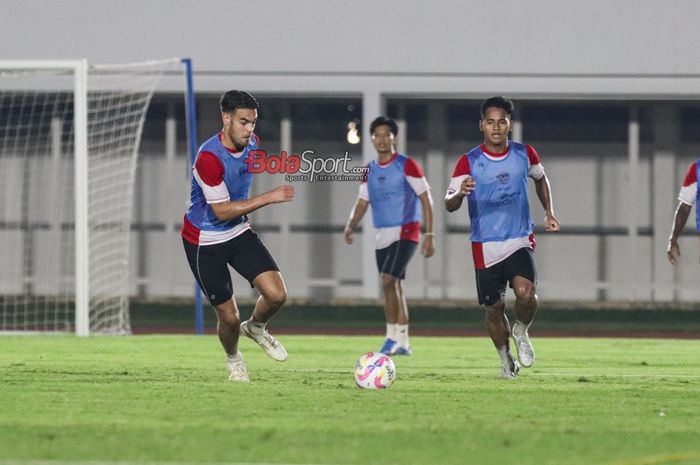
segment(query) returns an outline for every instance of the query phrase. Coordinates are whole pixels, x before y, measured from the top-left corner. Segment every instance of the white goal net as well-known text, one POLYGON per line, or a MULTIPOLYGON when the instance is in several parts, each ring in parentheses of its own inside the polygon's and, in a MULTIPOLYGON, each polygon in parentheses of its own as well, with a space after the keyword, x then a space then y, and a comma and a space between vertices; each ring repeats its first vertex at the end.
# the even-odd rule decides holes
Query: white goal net
POLYGON ((179 60, 139 64, 88 66, 85 61, 61 62, 0 62, 0 260, 0 331, 25 332, 74 331, 81 335, 98 333, 130 334, 128 305, 129 245, 135 174, 140 137, 147 109, 158 81, 165 70, 174 68, 179 60))

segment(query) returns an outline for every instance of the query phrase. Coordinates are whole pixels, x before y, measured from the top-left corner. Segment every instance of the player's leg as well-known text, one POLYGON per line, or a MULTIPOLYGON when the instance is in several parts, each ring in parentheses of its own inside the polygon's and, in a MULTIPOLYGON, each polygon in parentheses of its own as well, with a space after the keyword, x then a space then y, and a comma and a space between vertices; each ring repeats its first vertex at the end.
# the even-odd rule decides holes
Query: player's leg
POLYGON ((287 351, 279 341, 267 331, 267 324, 270 320, 281 308, 286 300, 287 294, 283 279, 279 271, 267 271, 260 274, 254 279, 253 284, 260 294, 251 317, 241 325, 241 333, 258 343, 265 351, 269 357, 277 361, 285 361, 288 357, 287 351))
POLYGON ((398 306, 394 289, 396 278, 383 270, 388 270, 398 246, 398 242, 395 242, 387 247, 375 250, 375 256, 384 298, 384 307, 386 327, 385 339, 379 351, 388 355, 392 354, 395 349, 397 336, 398 306))
MULTIPOLYGON (((510 327, 509 322, 505 314, 505 304, 503 299, 499 299, 496 303, 485 305, 485 313, 487 330, 490 337, 499 354, 504 354, 508 351, 510 332, 510 327), (500 349, 504 349, 503 353, 500 349)), ((504 363, 503 357, 501 357, 504 363)))
POLYGON ((252 287, 256 288, 260 294, 253 313, 249 319, 241 324, 240 330, 242 334, 250 338, 260 345, 271 358, 278 361, 285 361, 288 356, 287 352, 280 342, 267 331, 266 327, 271 318, 277 313, 286 301, 287 294, 283 279, 277 265, 267 249, 254 232, 249 230, 240 235, 237 239, 240 239, 236 245, 236 249, 229 262, 234 269, 250 282, 252 287))
POLYGON ((184 246, 190 267, 194 276, 207 299, 215 308, 217 319, 217 333, 221 344, 227 356, 227 364, 230 380, 248 382, 248 378, 246 366, 242 355, 238 349, 238 344, 240 325, 239 312, 233 294, 232 282, 227 266, 227 256, 231 248, 231 242, 205 246, 195 245, 183 239, 184 246))
POLYGON ((387 338, 384 345, 379 351, 391 355, 411 355, 411 350, 408 335, 408 326, 409 322, 407 306, 403 291, 403 280, 390 274, 381 273, 382 284, 385 300, 385 311, 387 323, 387 338))
POLYGON ((255 306, 255 308, 250 320, 255 323, 265 324, 279 311, 286 301, 287 297, 287 291, 280 271, 267 271, 260 274, 254 279, 253 284, 260 294, 255 306))
POLYGON ((516 299, 514 308, 516 316, 516 321, 513 326, 512 333, 521 364, 525 367, 530 367, 534 362, 535 354, 527 331, 533 320, 537 310, 538 300, 536 293, 536 269, 533 252, 530 248, 524 248, 519 250, 510 257, 506 265, 508 272, 510 284, 514 291, 516 299))
POLYGON ((506 282, 502 273, 502 265, 498 264, 489 268, 476 270, 477 291, 480 304, 484 305, 487 331, 500 358, 501 376, 507 379, 514 379, 518 374, 519 366, 510 352, 509 340, 510 332, 510 326, 505 313, 505 303, 504 298, 506 282))
POLYGON ((221 344, 228 356, 238 353, 238 343, 240 328, 240 315, 234 298, 233 297, 223 303, 214 306, 216 312, 217 320, 217 334, 221 344))
POLYGON ((385 301, 385 316, 387 323, 394 324, 399 324, 402 318, 401 311, 401 307, 399 299, 399 291, 398 289, 400 281, 398 278, 387 273, 380 273, 380 277, 385 301))
POLYGON ((409 339, 409 314, 407 304, 404 293, 403 285, 406 275, 406 269, 417 248, 418 243, 408 240, 403 239, 398 241, 398 245, 394 259, 388 273, 396 278, 396 300, 398 304, 397 325, 397 346, 394 352, 395 355, 411 355, 412 351, 409 339))
POLYGON ((394 338, 389 337, 380 351, 384 353, 400 355, 411 355, 411 349, 408 337, 408 310, 404 295, 402 282, 405 278, 406 268, 417 247, 417 243, 406 240, 399 240, 391 245, 381 264, 380 270, 385 298, 385 309, 387 321, 387 326, 394 325, 394 338), (391 341, 395 341, 393 348, 389 348, 391 341))
POLYGON ((536 284, 528 278, 519 275, 512 278, 512 285, 516 300, 515 301, 514 310, 518 322, 528 327, 533 320, 538 307, 538 298, 536 292, 536 284))
POLYGON ((412 351, 409 339, 409 313, 403 287, 404 279, 400 279, 397 284, 399 307, 399 312, 397 337, 398 347, 395 352, 396 355, 411 355, 412 351))
POLYGON ((485 305, 486 313, 486 323, 488 332, 499 356, 501 365, 501 377, 508 379, 513 379, 518 376, 519 369, 519 365, 511 353, 509 344, 510 328, 508 320, 505 314, 505 302, 501 299, 493 305, 485 305))
POLYGON ((248 372, 242 355, 238 349, 238 343, 240 332, 240 317, 235 298, 231 297, 228 301, 215 306, 217 318, 217 335, 227 355, 227 365, 229 373, 229 380, 236 381, 249 382, 248 372))

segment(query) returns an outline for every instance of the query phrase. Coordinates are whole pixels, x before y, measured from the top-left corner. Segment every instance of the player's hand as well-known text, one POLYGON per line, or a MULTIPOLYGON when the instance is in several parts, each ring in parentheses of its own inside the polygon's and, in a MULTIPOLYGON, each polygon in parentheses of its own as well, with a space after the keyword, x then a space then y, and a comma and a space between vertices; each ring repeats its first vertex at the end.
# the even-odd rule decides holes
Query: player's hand
POLYGON ((433 235, 426 235, 424 240, 422 244, 421 251, 422 255, 427 258, 433 256, 435 252, 435 248, 433 244, 433 235))
POLYGON ((553 214, 546 213, 545 218, 545 230, 548 232, 556 232, 560 230, 560 222, 555 218, 553 214))
POLYGON ((282 185, 268 192, 270 203, 279 203, 288 202, 292 200, 295 194, 294 191, 294 187, 291 185, 282 185))
POLYGON ((460 193, 463 197, 469 195, 469 193, 475 189, 476 185, 476 180, 470 176, 468 174, 467 176, 462 182, 460 186, 460 193))
POLYGON ((679 244, 675 241, 670 241, 668 246, 667 253, 667 257, 670 263, 675 266, 678 262, 681 256, 679 244))
POLYGON ((354 239, 353 236, 353 229, 346 225, 345 229, 344 230, 344 238, 346 243, 348 244, 352 244, 354 239))

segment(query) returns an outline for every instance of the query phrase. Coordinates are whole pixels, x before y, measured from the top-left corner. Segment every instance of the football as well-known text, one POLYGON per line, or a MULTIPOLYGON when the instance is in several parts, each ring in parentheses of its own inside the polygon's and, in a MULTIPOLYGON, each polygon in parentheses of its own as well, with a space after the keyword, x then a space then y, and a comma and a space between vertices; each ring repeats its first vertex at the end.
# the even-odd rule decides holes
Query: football
POLYGON ((360 388, 369 389, 384 389, 389 387, 394 383, 396 376, 396 371, 394 363, 387 355, 377 352, 371 352, 363 354, 356 362, 354 375, 356 383, 360 388))

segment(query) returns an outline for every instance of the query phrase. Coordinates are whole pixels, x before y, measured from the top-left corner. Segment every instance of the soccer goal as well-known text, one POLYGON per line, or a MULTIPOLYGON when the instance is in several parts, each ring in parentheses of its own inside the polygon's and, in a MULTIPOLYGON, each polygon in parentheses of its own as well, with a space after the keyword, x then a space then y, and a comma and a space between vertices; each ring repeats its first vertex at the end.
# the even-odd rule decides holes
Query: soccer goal
POLYGON ((130 334, 128 304, 128 259, 135 174, 139 144, 147 109, 158 82, 164 72, 182 68, 179 59, 122 65, 89 65, 86 60, 68 61, 0 61, 0 261, 0 332, 74 332, 79 334, 130 334))

